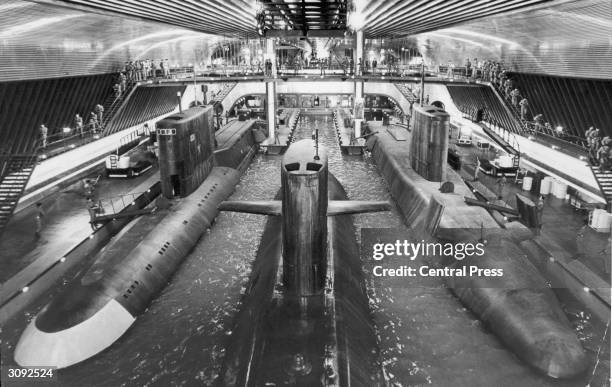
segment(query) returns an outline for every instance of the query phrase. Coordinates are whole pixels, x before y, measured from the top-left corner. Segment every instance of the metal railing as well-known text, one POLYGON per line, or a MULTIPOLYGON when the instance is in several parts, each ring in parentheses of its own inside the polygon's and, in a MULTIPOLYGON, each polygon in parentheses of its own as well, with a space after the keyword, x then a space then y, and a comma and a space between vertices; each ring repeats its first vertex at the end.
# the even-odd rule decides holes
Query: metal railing
MULTIPOLYGON (((503 126, 501 122, 490 114, 488 110, 484 110, 483 113, 482 121, 488 123, 487 127, 491 129, 495 133, 512 148, 516 150, 520 156, 520 145, 516 136, 515 133, 509 130, 503 126)), ((469 119, 474 122, 476 122, 477 112, 481 109, 475 108, 459 107, 459 109, 462 113, 464 118, 469 119)))
MULTIPOLYGON (((324 64, 307 64, 278 64, 276 67, 276 76, 298 76, 334 75, 341 76, 366 76, 370 77, 383 76, 400 77, 420 74, 422 67, 421 65, 390 65, 386 64, 377 66, 375 68, 368 64, 353 66, 344 63, 324 64)), ((270 77, 274 75, 270 70, 270 67, 266 68, 265 63, 258 64, 220 65, 205 66, 205 68, 183 67, 175 69, 171 69, 168 77, 163 76, 149 77, 139 80, 178 79, 193 78, 195 73, 196 76, 207 77, 226 77, 263 76, 270 77)), ((425 70, 429 77, 439 72, 436 67, 426 66, 425 70)), ((457 77, 462 76, 462 72, 456 69, 455 73, 457 77)))
MULTIPOLYGON (((149 193, 151 191, 149 189, 148 191, 129 193, 121 195, 108 198, 103 198, 98 200, 97 205, 99 209, 96 215, 101 215, 108 216, 112 215, 117 214, 124 210, 127 206, 135 204, 136 199, 142 195, 146 197, 145 193, 149 193)), ((147 199, 143 207, 145 207, 153 201, 147 199)))
POLYGON ((586 139, 581 137, 566 134, 562 131, 557 130, 554 128, 539 124, 534 121, 529 121, 522 118, 519 108, 512 103, 510 95, 506 94, 504 89, 498 83, 491 83, 491 86, 495 89, 505 102, 507 106, 512 113, 514 117, 521 127, 523 131, 522 135, 543 135, 574 146, 577 146, 585 151, 588 151, 588 143, 586 139))
POLYGON ((119 139, 119 145, 117 148, 117 154, 120 148, 133 142, 138 140, 144 136, 149 136, 151 132, 150 128, 145 124, 142 125, 119 139))

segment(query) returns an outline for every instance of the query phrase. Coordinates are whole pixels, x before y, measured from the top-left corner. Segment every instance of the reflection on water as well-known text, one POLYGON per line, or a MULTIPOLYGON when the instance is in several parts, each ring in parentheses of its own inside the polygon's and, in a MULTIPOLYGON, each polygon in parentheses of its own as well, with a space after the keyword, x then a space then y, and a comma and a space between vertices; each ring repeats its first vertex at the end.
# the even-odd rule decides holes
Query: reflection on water
MULTIPOLYGON (((79 365, 60 371, 59 376, 62 386, 179 386, 212 385, 222 365, 225 344, 244 289, 266 220, 264 216, 221 212, 212 228, 200 241, 161 294, 121 339, 105 352, 79 365)), ((401 283, 373 277, 370 272, 371 262, 364 262, 370 304, 374 318, 386 376, 392 386, 418 386, 430 384, 436 386, 584 386, 585 380, 558 383, 537 375, 515 358, 440 282, 438 287, 431 287, 431 280, 421 284, 417 278, 401 283)), ((317 119, 321 144, 327 147, 330 170, 344 186, 351 200, 388 200, 390 196, 384 181, 368 157, 342 157, 331 124, 331 116, 307 115, 296 131, 296 139, 311 138, 313 122, 317 119)), ((268 200, 273 198, 280 186, 280 156, 257 155, 232 196, 232 200, 268 200)), ((62 286, 58 286, 45 298, 29 308, 27 312, 9 322, 0 333, 3 361, 11 361, 14 345, 25 324, 62 286)), ((592 323, 590 316, 571 304, 568 308, 573 323, 587 351, 594 357, 602 338, 603 328, 592 323)), ((359 229, 365 227, 390 227, 403 229, 407 232, 397 208, 389 212, 364 214, 354 217, 359 239, 359 229)), ((610 366, 608 344, 604 349, 592 386, 606 385, 610 366)))

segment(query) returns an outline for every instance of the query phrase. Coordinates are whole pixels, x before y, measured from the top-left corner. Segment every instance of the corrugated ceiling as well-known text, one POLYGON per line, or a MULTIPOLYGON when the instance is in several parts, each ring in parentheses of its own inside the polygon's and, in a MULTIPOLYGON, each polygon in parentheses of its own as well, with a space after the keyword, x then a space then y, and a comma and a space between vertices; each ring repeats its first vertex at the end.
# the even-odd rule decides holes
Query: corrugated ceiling
POLYGON ((450 60, 458 64, 464 63, 466 58, 490 58, 504 61, 508 68, 518 72, 589 78, 612 79, 612 0, 583 0, 563 3, 553 8, 541 8, 527 12, 478 20, 463 25, 417 35, 421 49, 432 64, 445 63, 450 60))
POLYGON ((140 58, 171 58, 173 62, 186 63, 193 61, 194 51, 214 42, 220 37, 159 23, 124 18, 20 0, 5 0, 0 5, 0 75, 0 81, 5 80, 45 78, 103 73, 113 72, 120 68, 126 60, 140 58))
MULTIPOLYGON (((255 14, 276 6, 299 24, 299 0, 265 0, 265 7, 252 0, 6 0, 0 3, 0 81, 5 80, 83 75, 116 71, 127 60, 142 58, 170 58, 173 63, 186 64, 198 59, 196 52, 210 52, 209 46, 227 39, 257 39, 255 14)), ((416 34, 422 49, 432 63, 445 63, 449 58, 461 63, 467 57, 492 58, 501 59, 518 71, 580 77, 612 78, 611 53, 612 0, 383 0, 354 0, 348 8, 348 26, 361 25, 370 39, 389 40, 416 34)), ((317 14, 328 19, 327 10, 339 10, 338 1, 304 0, 309 20, 315 20, 317 14)))

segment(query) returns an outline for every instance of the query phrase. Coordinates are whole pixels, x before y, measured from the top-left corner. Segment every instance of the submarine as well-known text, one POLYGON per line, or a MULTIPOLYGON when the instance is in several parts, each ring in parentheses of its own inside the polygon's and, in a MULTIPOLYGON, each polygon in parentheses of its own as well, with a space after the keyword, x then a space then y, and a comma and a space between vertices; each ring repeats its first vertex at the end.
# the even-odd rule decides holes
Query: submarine
POLYGON ((220 210, 269 215, 260 243, 240 309, 236 316, 226 348, 226 355, 216 384, 220 386, 247 386, 282 385, 315 386, 384 385, 382 367, 378 361, 377 346, 351 214, 390 210, 389 202, 347 200, 347 195, 339 181, 329 172, 325 150, 319 148, 316 141, 302 140, 290 145, 281 163, 281 187, 274 200, 249 202, 225 201, 218 206, 220 210))
MULTIPOLYGON (((455 244, 473 241, 487 242, 483 256, 466 257, 462 260, 441 256, 425 256, 436 269, 470 272, 466 268, 493 269, 503 272, 503 276, 444 276, 445 285, 465 307, 520 360, 537 372, 554 379, 570 379, 584 373, 589 365, 587 356, 558 299, 538 269, 529 260, 520 246, 521 242, 531 237, 532 233, 527 227, 505 228, 494 228, 485 225, 488 219, 483 219, 480 228, 460 228, 461 218, 469 214, 465 203, 454 201, 455 194, 431 188, 429 182, 462 181, 461 176, 447 167, 450 115, 442 109, 432 106, 416 106, 412 115, 410 141, 410 157, 405 157, 408 153, 395 146, 395 139, 387 134, 381 133, 368 137, 367 147, 382 174, 389 184, 390 190, 414 239, 455 244)), ((528 224, 534 220, 536 208, 526 209, 520 218, 528 224)))
MULTIPOLYGON (((469 309, 510 349, 523 361, 537 371, 555 379, 570 379, 585 372, 589 365, 587 356, 567 317, 553 292, 539 272, 520 249, 517 239, 507 235, 506 230, 498 231, 488 230, 486 252, 482 257, 468 257, 460 261, 454 260, 444 262, 444 266, 455 269, 460 269, 473 266, 503 270, 504 275, 500 277, 482 277, 476 276, 454 277, 446 277, 447 285, 460 301, 469 309)), ((444 240, 454 242, 475 239, 480 230, 457 230, 447 229, 438 231, 438 236, 444 240)))
POLYGON ((41 310, 25 329, 16 346, 13 359, 21 366, 50 366, 64 368, 88 359, 110 346, 126 332, 140 314, 144 313, 153 299, 166 285, 178 267, 212 223, 218 212, 217 206, 231 194, 239 180, 240 174, 237 169, 217 165, 215 160, 213 114, 211 107, 195 107, 160 120, 156 125, 159 147, 160 181, 162 195, 155 210, 150 214, 134 219, 102 250, 94 257, 90 266, 76 275, 65 289, 41 310))

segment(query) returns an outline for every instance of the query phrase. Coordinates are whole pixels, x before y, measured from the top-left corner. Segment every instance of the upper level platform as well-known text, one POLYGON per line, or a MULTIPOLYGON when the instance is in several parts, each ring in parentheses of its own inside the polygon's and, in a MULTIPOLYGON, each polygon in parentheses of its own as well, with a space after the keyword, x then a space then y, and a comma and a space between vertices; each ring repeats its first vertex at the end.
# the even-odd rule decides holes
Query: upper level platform
MULTIPOLYGON (((319 68, 309 68, 297 70, 289 69, 284 70, 278 69, 275 75, 261 71, 248 71, 235 67, 230 67, 225 71, 221 69, 205 71, 196 71, 195 81, 206 83, 225 82, 230 81, 234 82, 271 81, 275 80, 292 81, 329 81, 346 80, 388 82, 392 83, 399 82, 420 82, 422 78, 421 72, 408 67, 399 71, 391 71, 384 69, 373 72, 368 72, 357 74, 336 66, 335 68, 327 68, 323 71, 319 68)), ((425 82, 450 83, 458 83, 473 84, 481 82, 472 78, 459 75, 453 78, 448 78, 444 74, 433 71, 425 70, 425 82)), ((171 73, 171 78, 159 78, 147 81, 148 83, 167 84, 188 84, 194 82, 194 72, 171 73)))

